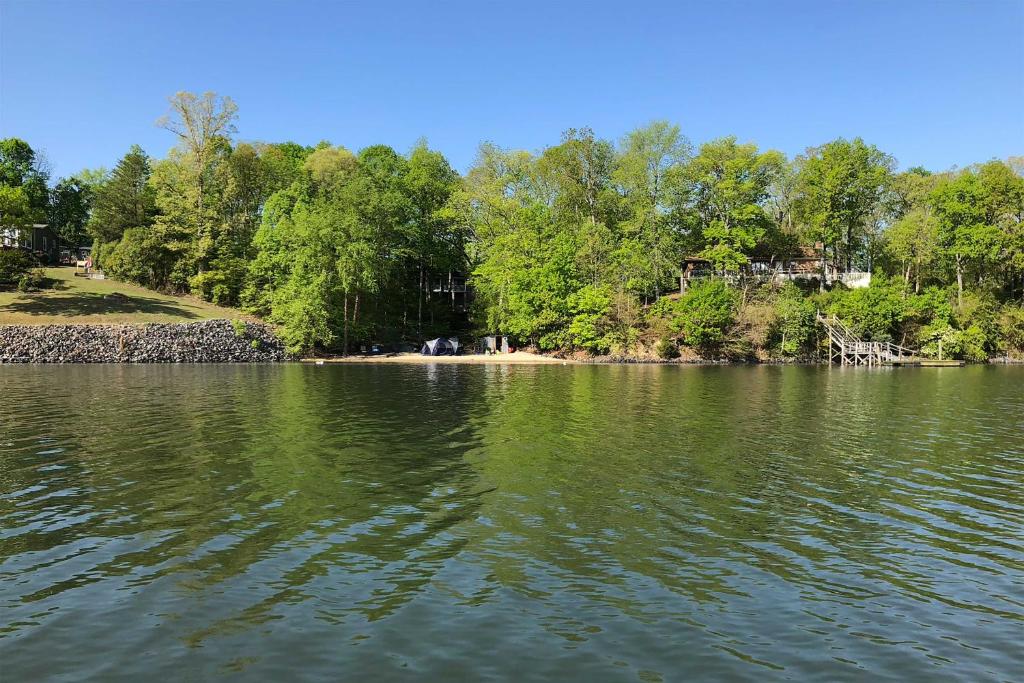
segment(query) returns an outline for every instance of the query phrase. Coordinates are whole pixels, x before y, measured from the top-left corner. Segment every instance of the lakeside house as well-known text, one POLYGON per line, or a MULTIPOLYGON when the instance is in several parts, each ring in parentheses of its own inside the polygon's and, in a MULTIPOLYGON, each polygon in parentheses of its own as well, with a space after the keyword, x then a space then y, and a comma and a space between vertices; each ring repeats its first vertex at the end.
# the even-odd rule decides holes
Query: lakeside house
POLYGON ((850 288, 864 288, 870 285, 871 276, 870 272, 842 269, 828 259, 823 262, 820 246, 814 247, 802 247, 796 254, 785 256, 753 256, 736 272, 723 273, 715 271, 710 261, 697 257, 690 257, 683 260, 680 275, 680 289, 685 292, 690 282, 715 275, 730 281, 748 281, 763 282, 808 281, 824 279, 825 285, 832 285, 839 281, 850 288))
POLYGON ((59 251, 59 238, 48 225, 39 223, 27 228, 0 228, 0 248, 12 249, 19 248, 32 252, 41 262, 48 264, 57 263, 59 251))

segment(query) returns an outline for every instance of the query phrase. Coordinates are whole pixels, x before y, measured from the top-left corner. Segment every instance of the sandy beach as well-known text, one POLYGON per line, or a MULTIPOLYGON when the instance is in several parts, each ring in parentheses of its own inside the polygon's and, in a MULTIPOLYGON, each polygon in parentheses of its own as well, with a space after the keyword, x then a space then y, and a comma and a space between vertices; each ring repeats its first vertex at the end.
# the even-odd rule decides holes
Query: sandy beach
POLYGON ((394 363, 417 364, 575 364, 575 361, 518 351, 513 353, 492 355, 474 354, 451 356, 425 356, 418 353, 407 353, 376 355, 353 355, 345 357, 313 358, 304 358, 301 362, 318 364, 355 363, 394 363))

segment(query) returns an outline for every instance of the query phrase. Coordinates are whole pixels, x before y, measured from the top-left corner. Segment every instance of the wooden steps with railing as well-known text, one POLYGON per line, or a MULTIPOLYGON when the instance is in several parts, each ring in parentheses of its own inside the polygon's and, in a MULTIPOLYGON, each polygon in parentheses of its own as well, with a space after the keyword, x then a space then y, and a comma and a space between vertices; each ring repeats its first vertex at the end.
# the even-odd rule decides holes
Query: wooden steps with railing
POLYGON ((829 362, 845 365, 920 365, 922 361, 917 352, 902 346, 886 342, 863 341, 858 337, 835 315, 827 316, 818 311, 816 315, 817 322, 824 327, 829 337, 829 362))

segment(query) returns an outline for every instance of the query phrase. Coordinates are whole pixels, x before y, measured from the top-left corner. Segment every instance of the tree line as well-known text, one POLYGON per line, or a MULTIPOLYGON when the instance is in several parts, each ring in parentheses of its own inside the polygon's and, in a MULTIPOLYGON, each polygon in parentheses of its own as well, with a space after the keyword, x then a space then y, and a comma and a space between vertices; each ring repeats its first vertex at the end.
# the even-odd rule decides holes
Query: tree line
POLYGON ((614 141, 603 139, 587 128, 567 130, 559 142, 532 154, 484 143, 473 166, 463 177, 423 141, 404 154, 380 144, 356 152, 324 142, 314 146, 236 141, 237 108, 228 97, 177 93, 160 123, 177 141, 165 159, 155 159, 133 146, 112 170, 85 171, 51 186, 26 142, 10 138, 0 143, 0 215, 7 226, 44 217, 69 245, 91 240, 95 260, 111 276, 248 310, 279 325, 290 348, 347 351, 368 343, 398 343, 449 332, 501 332, 543 350, 672 356, 684 352, 752 357, 814 355, 814 310, 839 312, 862 336, 930 348, 941 339, 949 353, 975 358, 1024 347, 1024 182, 1020 157, 941 172, 913 168, 900 172, 893 157, 858 138, 832 140, 792 158, 728 136, 694 147, 677 125, 657 120, 614 141), (753 256, 781 260, 812 248, 837 268, 873 271, 871 288, 764 286, 738 288, 715 276, 688 291, 678 291, 682 259, 702 258, 718 276, 739 273, 753 256), (468 277, 473 294, 467 314, 437 292, 436 281, 453 273, 468 277))

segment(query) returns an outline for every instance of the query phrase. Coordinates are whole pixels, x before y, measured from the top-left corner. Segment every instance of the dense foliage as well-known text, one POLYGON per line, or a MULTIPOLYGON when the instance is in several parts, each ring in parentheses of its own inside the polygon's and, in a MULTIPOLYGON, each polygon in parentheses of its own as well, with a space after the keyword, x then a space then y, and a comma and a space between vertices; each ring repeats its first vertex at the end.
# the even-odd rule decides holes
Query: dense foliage
POLYGON ((473 167, 461 178, 440 153, 420 143, 405 155, 381 144, 356 152, 324 142, 314 146, 236 142, 237 109, 230 98, 179 92, 160 123, 178 142, 165 159, 155 160, 133 146, 112 170, 83 171, 48 188, 48 176, 29 145, 15 138, 0 142, 0 221, 12 229, 46 218, 69 245, 89 236, 97 262, 112 276, 245 309, 276 322, 293 350, 348 350, 371 343, 415 343, 434 334, 500 332, 541 350, 674 357, 681 352, 737 358, 809 357, 821 352, 815 312, 834 312, 866 339, 889 340, 934 354, 979 359, 1023 350, 1024 329, 1024 185, 1018 160, 989 162, 961 170, 933 174, 919 167, 897 173, 895 159, 860 139, 835 139, 794 158, 728 137, 693 146, 676 125, 655 121, 611 142, 585 128, 567 130, 559 143, 534 153, 506 150, 485 142, 473 167), (825 265, 874 272, 871 287, 851 290, 822 281, 766 285, 738 277, 754 256, 776 261, 810 251, 825 265), (708 262, 711 276, 680 292, 680 267, 688 256, 708 262), (467 277, 472 294, 455 296, 450 285, 467 277))
POLYGON ((0 287, 7 287, 17 285, 23 281, 37 265, 31 255, 24 251, 15 249, 0 249, 0 287))

